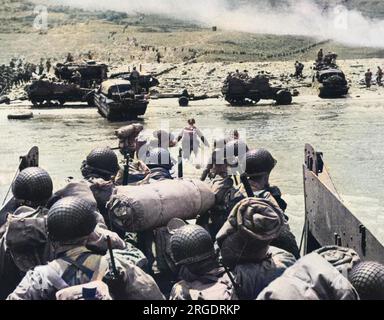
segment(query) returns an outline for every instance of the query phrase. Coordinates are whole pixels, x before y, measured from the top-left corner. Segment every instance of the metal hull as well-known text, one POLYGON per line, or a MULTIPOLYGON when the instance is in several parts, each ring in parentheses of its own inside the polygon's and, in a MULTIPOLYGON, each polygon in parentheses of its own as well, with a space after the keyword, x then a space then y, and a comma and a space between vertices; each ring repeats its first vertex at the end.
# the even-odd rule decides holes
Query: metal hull
POLYGON ((303 168, 304 181, 305 213, 306 220, 305 225, 304 248, 304 253, 308 253, 320 247, 328 245, 337 245, 354 249, 360 256, 364 260, 372 260, 384 263, 384 247, 375 237, 354 215, 344 204, 335 187, 327 170, 322 161, 322 154, 315 152, 312 146, 306 144, 305 151, 305 164, 303 168))
POLYGON ((136 101, 130 100, 116 101, 112 101, 108 99, 104 96, 100 94, 95 94, 94 101, 96 107, 97 107, 99 114, 106 118, 110 121, 122 121, 134 119, 145 114, 149 101, 145 100, 136 101))
POLYGON ((333 88, 321 86, 319 88, 319 97, 324 98, 338 98, 343 97, 347 95, 349 91, 349 88, 347 87, 341 87, 333 88))

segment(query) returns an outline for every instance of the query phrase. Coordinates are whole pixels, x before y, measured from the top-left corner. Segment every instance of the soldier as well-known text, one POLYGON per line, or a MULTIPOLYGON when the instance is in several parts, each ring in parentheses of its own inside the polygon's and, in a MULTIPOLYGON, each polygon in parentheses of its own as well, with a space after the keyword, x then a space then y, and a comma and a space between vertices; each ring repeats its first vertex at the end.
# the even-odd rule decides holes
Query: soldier
POLYGON ((209 234, 204 228, 194 225, 185 225, 175 231, 170 240, 170 245, 171 255, 176 265, 180 268, 179 275, 180 281, 173 286, 170 296, 170 300, 228 300, 237 299, 233 285, 226 273, 225 268, 220 266, 218 261, 218 257, 214 249, 214 245, 212 239, 209 234))
POLYGON ((296 61, 295 64, 295 76, 298 80, 298 78, 302 78, 303 77, 303 73, 304 65, 298 61, 296 61))
POLYGON ((225 178, 228 176, 227 163, 225 156, 225 147, 227 142, 226 139, 219 139, 214 141, 214 149, 210 158, 202 174, 201 179, 204 182, 208 176, 211 179, 213 179, 217 176, 220 176, 221 178, 225 178))
POLYGON ((353 267, 351 271, 348 275, 349 280, 353 286, 357 291, 361 300, 384 300, 384 265, 377 262, 369 261, 366 262, 362 262, 353 267))
POLYGON ((71 78, 72 82, 80 86, 81 84, 82 77, 81 73, 77 70, 75 70, 72 74, 71 78))
POLYGON ((32 167, 24 169, 20 172, 15 180, 12 185, 12 192, 14 197, 18 203, 18 206, 28 206, 33 208, 37 208, 40 206, 45 206, 49 198, 52 196, 53 186, 52 180, 48 172, 41 168, 37 167, 32 167))
POLYGON ((199 150, 200 144, 198 138, 200 138, 203 143, 208 147, 209 146, 208 142, 205 138, 202 133, 195 125, 196 123, 194 118, 188 120, 188 126, 183 129, 178 136, 177 141, 178 143, 181 139, 182 140, 182 144, 183 156, 184 159, 190 159, 190 157, 192 152, 192 150, 195 155, 196 158, 197 155, 199 150))
POLYGON ((383 71, 378 65, 378 69, 376 74, 376 78, 377 84, 378 86, 382 86, 383 71))
POLYGON ((305 256, 294 265, 285 271, 282 276, 273 282, 258 296, 257 300, 365 300, 384 300, 384 265, 372 261, 362 262, 359 256, 353 249, 334 246, 328 246, 319 249, 305 256))
POLYGON ((295 264, 289 268, 278 278, 271 283, 258 295, 257 300, 358 300, 359 298, 355 289, 348 280, 335 268, 328 262, 315 252, 313 252, 298 260, 295 264))
POLYGON ((128 154, 129 155, 132 160, 135 156, 135 152, 138 150, 137 145, 137 139, 139 135, 143 130, 144 128, 142 124, 137 123, 122 127, 114 132, 119 140, 119 147, 120 151, 124 156, 128 154))
POLYGON ((46 62, 46 72, 49 73, 52 65, 51 66, 51 61, 49 57, 46 62))
POLYGON ((322 62, 324 57, 323 50, 322 48, 321 48, 318 53, 317 56, 317 62, 321 63, 322 62))
POLYGON ((128 262, 121 261, 117 269, 120 274, 119 288, 107 279, 113 279, 109 268, 110 258, 90 252, 85 246, 86 242, 96 225, 96 219, 93 213, 93 207, 87 202, 77 197, 69 197, 60 200, 53 205, 49 211, 47 221, 48 235, 54 248, 56 259, 45 265, 39 266, 28 272, 15 290, 8 296, 7 300, 49 300, 54 299, 57 292, 62 289, 95 281, 105 280, 110 286, 111 294, 113 298, 128 299, 164 299, 153 279, 147 275, 139 268, 128 262))
POLYGON ((140 93, 140 87, 139 83, 140 75, 139 70, 138 72, 136 66, 134 66, 129 78, 130 81, 135 90, 135 93, 140 93))
POLYGON ((67 55, 66 60, 66 62, 73 62, 74 60, 74 59, 73 55, 69 52, 67 55))
POLYGON ((146 166, 148 167, 149 171, 145 179, 146 182, 161 181, 167 179, 173 179, 172 175, 170 171, 172 170, 174 164, 171 158, 171 156, 168 150, 164 148, 155 148, 150 150, 148 156, 145 161, 146 166))
POLYGON ((370 69, 369 68, 365 74, 365 83, 367 88, 370 88, 371 87, 372 77, 373 75, 370 69))
POLYGON ((96 148, 92 150, 82 164, 81 171, 84 178, 88 180, 92 178, 101 178, 107 181, 111 181, 117 173, 119 169, 118 159, 115 153, 110 148, 106 147, 107 148, 96 148))
POLYGON ((275 202, 270 200, 254 198, 246 198, 241 201, 234 207, 225 223, 219 232, 216 237, 217 244, 220 249, 223 264, 232 270, 237 286, 237 296, 241 299, 255 299, 260 292, 271 282, 278 277, 289 267, 294 264, 296 260, 293 255, 281 249, 272 246, 272 242, 278 238, 285 225, 285 220, 283 212, 275 202))
MULTIPOLYGON (((244 174, 253 192, 255 197, 260 198, 269 199, 276 202, 281 209, 281 210, 285 211, 287 207, 287 203, 282 198, 281 190, 275 186, 271 186, 269 180, 270 174, 277 162, 268 150, 260 148, 260 149, 251 150, 246 153, 245 160, 240 162, 240 165, 245 164, 244 174)), ((288 224, 285 224, 278 238, 273 241, 272 245, 285 250, 293 254, 297 259, 300 255, 299 250, 294 236, 289 229, 288 224)), ((235 204, 248 196, 244 185, 242 184, 239 188, 231 191, 227 197, 227 212, 230 212, 235 204)), ((288 215, 284 217, 288 220, 288 215)))

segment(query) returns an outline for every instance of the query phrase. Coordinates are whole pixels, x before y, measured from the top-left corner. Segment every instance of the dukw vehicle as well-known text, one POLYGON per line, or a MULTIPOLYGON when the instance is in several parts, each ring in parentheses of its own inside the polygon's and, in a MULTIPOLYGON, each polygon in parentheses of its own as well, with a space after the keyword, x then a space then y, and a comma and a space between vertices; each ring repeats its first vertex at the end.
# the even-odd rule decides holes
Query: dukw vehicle
POLYGON ((269 78, 264 75, 258 75, 252 78, 241 74, 230 74, 226 79, 222 88, 222 93, 226 101, 230 103, 233 106, 238 106, 254 104, 258 103, 262 99, 271 100, 275 100, 277 105, 288 105, 292 103, 292 95, 289 90, 281 87, 272 87, 269 82, 269 78))
POLYGON ((343 97, 347 95, 349 91, 349 87, 344 73, 336 66, 319 66, 314 69, 315 73, 313 76, 313 85, 317 90, 318 94, 320 98, 338 98, 343 97))
POLYGON ((94 94, 94 103, 97 108, 99 113, 110 121, 122 121, 134 119, 145 114, 149 102, 146 94, 136 94, 131 82, 127 80, 115 79, 111 79, 103 82, 98 90, 94 94))

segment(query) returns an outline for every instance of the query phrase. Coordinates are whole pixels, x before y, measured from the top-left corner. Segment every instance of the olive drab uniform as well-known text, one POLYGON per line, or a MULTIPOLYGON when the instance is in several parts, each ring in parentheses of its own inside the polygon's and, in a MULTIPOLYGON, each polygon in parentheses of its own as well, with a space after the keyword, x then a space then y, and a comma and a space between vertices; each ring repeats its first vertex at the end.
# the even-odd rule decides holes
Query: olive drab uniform
MULTIPOLYGON (((69 250, 63 253, 60 257, 44 266, 39 266, 28 272, 15 290, 8 296, 7 300, 50 300, 55 299, 56 293, 61 290, 70 287, 94 281, 106 280, 110 272, 110 260, 109 256, 103 256, 90 252, 85 246, 81 246, 69 250)), ((119 292, 113 291, 114 288, 110 288, 110 292, 113 298, 117 296, 121 299, 144 300, 163 300, 164 297, 153 279, 142 270, 117 253, 115 256, 117 268, 121 274, 119 292)))
POLYGON ((36 266, 41 264, 45 264, 53 258, 53 253, 47 239, 45 228, 45 219, 46 209, 42 208, 35 209, 27 207, 21 207, 16 210, 14 214, 9 215, 7 223, 3 226, 5 230, 4 234, 0 239, 0 299, 5 299, 11 293, 21 280, 27 271, 36 266))
POLYGON ((28 271, 24 278, 13 292, 8 296, 8 300, 54 300, 56 292, 67 287, 73 286, 89 282, 95 280, 100 280, 99 277, 103 278, 105 271, 109 266, 105 264, 103 270, 101 256, 91 252, 85 247, 77 247, 66 252, 57 259, 45 265, 36 267, 32 270, 28 271))
MULTIPOLYGON (((217 198, 216 205, 209 213, 209 223, 201 219, 202 222, 198 224, 207 226, 213 238, 215 236, 227 219, 229 214, 235 205, 242 200, 247 197, 246 191, 242 185, 235 187, 231 185, 232 178, 228 178, 220 179, 211 182, 212 186, 211 187, 212 190, 218 189, 217 194, 220 194, 220 199, 217 198)), ((285 250, 293 254, 296 259, 300 257, 299 249, 294 236, 290 230, 288 222, 283 228, 279 237, 270 244, 272 245, 285 250)), ((255 197, 275 201, 281 210, 285 211, 287 207, 287 204, 282 197, 280 189, 275 186, 268 186, 263 190, 259 190, 252 184, 252 180, 249 180, 251 186, 255 197)), ((284 215, 286 220, 288 221, 288 216, 284 215)))
POLYGON ((182 280, 174 285, 170 294, 170 300, 238 300, 233 285, 225 271, 222 267, 210 271, 204 275, 194 276, 187 280, 182 280))

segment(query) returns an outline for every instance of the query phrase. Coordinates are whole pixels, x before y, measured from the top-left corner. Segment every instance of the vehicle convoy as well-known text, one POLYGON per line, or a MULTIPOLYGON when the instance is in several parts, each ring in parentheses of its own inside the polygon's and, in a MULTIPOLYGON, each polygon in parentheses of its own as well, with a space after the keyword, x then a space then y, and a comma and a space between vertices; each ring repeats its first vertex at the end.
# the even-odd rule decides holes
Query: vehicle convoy
POLYGON ((94 94, 94 103, 98 109, 99 114, 111 121, 121 121, 133 119, 145 114, 149 102, 146 94, 136 94, 131 82, 127 80, 115 79, 111 79, 103 82, 98 90, 94 94))
POLYGON ((36 80, 30 85, 25 88, 27 94, 29 99, 34 107, 47 107, 52 106, 52 102, 58 102, 62 106, 67 102, 87 102, 89 106, 93 106, 93 93, 92 89, 81 88, 81 87, 75 84, 71 83, 58 82, 49 80, 36 80))
POLYGON ((348 94, 349 88, 345 75, 336 65, 329 65, 319 64, 314 67, 315 73, 313 76, 313 85, 317 90, 320 98, 335 98, 342 97, 348 94))
POLYGON ((269 82, 269 78, 264 75, 258 75, 254 77, 249 77, 248 75, 241 73, 231 73, 226 79, 222 88, 222 93, 226 101, 228 102, 233 106, 239 106, 259 103, 258 102, 262 99, 270 99, 275 100, 277 105, 288 105, 292 103, 292 95, 289 90, 281 87, 272 87, 269 82))
POLYGON ((107 79, 108 66, 105 64, 97 63, 92 60, 84 62, 76 63, 75 62, 59 63, 54 67, 55 72, 55 76, 59 79, 67 82, 79 84, 83 88, 93 88, 101 84, 101 82, 107 79))
POLYGON ((140 74, 136 80, 133 76, 132 76, 130 72, 123 72, 119 73, 111 74, 110 79, 121 79, 130 81, 133 86, 134 84, 137 88, 137 93, 143 93, 141 92, 149 93, 149 89, 153 87, 158 86, 160 82, 159 82, 157 78, 150 74, 140 74))

